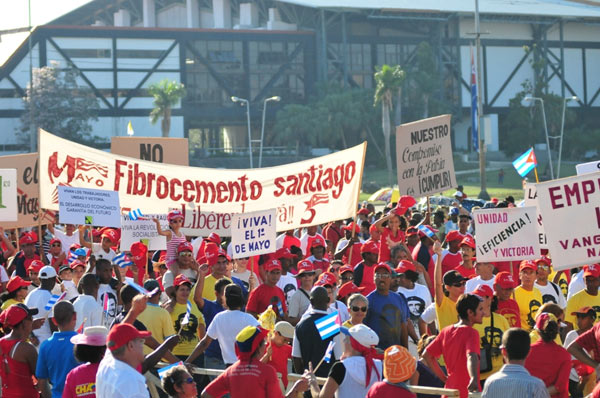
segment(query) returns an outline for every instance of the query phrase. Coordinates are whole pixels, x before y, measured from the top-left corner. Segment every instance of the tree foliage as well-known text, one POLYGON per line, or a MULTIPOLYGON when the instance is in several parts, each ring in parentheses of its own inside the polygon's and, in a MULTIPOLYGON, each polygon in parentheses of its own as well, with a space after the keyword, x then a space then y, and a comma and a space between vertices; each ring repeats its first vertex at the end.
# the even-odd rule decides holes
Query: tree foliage
POLYGON ((175 105, 186 95, 186 91, 184 85, 167 79, 164 79, 159 82, 150 85, 148 89, 149 94, 154 97, 153 104, 154 107, 150 114, 150 120, 152 124, 156 124, 160 118, 161 120, 161 129, 163 138, 169 136, 171 121, 171 108, 175 105))
POLYGON ((84 87, 80 87, 77 83, 77 72, 73 69, 61 69, 51 66, 34 69, 32 83, 28 85, 23 101, 25 111, 21 118, 21 125, 18 132, 20 140, 24 143, 29 143, 31 128, 41 128, 52 133, 73 141, 83 143, 92 143, 99 138, 91 135, 92 129, 90 122, 98 120, 99 105, 97 99, 91 89, 84 87))

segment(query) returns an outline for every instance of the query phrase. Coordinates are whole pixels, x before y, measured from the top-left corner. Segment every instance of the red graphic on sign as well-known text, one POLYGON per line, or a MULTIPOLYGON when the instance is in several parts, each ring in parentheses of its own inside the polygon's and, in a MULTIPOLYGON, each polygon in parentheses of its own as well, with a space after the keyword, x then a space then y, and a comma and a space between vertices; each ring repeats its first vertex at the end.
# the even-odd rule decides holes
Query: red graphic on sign
POLYGON ((313 220, 316 214, 314 207, 319 204, 325 204, 329 202, 329 194, 314 193, 309 201, 304 202, 307 206, 304 212, 309 212, 310 214, 309 218, 306 219, 304 218, 301 219, 301 224, 310 224, 313 220))

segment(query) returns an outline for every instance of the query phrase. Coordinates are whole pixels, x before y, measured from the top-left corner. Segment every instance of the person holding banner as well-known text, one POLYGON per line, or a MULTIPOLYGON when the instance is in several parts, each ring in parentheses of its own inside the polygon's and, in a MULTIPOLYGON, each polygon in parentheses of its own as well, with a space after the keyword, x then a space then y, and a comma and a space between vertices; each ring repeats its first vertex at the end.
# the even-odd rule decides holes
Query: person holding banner
POLYGON ((576 316, 572 314, 584 306, 590 306, 598 313, 600 313, 600 295, 597 293, 600 285, 600 264, 591 264, 584 266, 583 274, 585 282, 585 289, 574 295, 568 300, 565 313, 565 321, 571 323, 572 325, 576 325, 576 316))
POLYGON ((525 260, 521 262, 519 269, 519 276, 522 284, 516 288, 514 292, 515 299, 519 307, 520 313, 521 327, 529 331, 531 331, 535 325, 535 315, 543 303, 542 293, 534 285, 536 277, 537 266, 533 261, 525 260))

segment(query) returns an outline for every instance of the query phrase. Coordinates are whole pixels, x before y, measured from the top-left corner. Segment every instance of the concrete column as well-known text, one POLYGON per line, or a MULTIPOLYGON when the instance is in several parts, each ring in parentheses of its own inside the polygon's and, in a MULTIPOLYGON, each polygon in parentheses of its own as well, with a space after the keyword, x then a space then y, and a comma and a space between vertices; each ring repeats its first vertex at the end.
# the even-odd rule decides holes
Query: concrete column
POLYGON ((124 9, 120 9, 120 10, 114 13, 114 26, 131 26, 131 17, 129 11, 124 9))
POLYGON ((259 21, 259 14, 258 5, 254 3, 241 3, 240 6, 240 26, 245 27, 258 27, 259 21))
POLYGON ((200 11, 198 3, 198 0, 186 0, 187 28, 200 28, 200 11))
POLYGON ((156 27, 156 22, 155 1, 153 0, 143 0, 143 27, 156 27))
POLYGON ((231 29, 232 25, 231 20, 231 9, 230 0, 212 0, 213 8, 214 28, 231 29))

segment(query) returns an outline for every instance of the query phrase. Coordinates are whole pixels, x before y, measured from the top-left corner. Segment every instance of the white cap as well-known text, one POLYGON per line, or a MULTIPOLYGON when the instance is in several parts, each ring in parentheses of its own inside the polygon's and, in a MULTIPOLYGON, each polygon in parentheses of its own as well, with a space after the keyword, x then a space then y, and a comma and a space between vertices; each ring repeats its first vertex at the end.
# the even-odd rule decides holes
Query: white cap
POLYGON ((283 337, 288 338, 293 338, 295 329, 294 328, 289 322, 284 321, 280 321, 275 324, 274 329, 275 331, 280 333, 283 337))
POLYGON ((39 278, 42 279, 50 279, 56 277, 57 277, 56 269, 55 271, 54 267, 50 266, 46 266, 42 267, 39 272, 39 278))
POLYGON ((453 195, 453 196, 461 198, 463 197, 463 193, 460 191, 456 191, 453 195))
POLYGON ((377 334, 373 330, 367 326, 363 324, 359 324, 352 327, 346 331, 342 327, 342 331, 356 340, 357 342, 366 347, 371 347, 377 345, 379 342, 379 338, 377 334))

